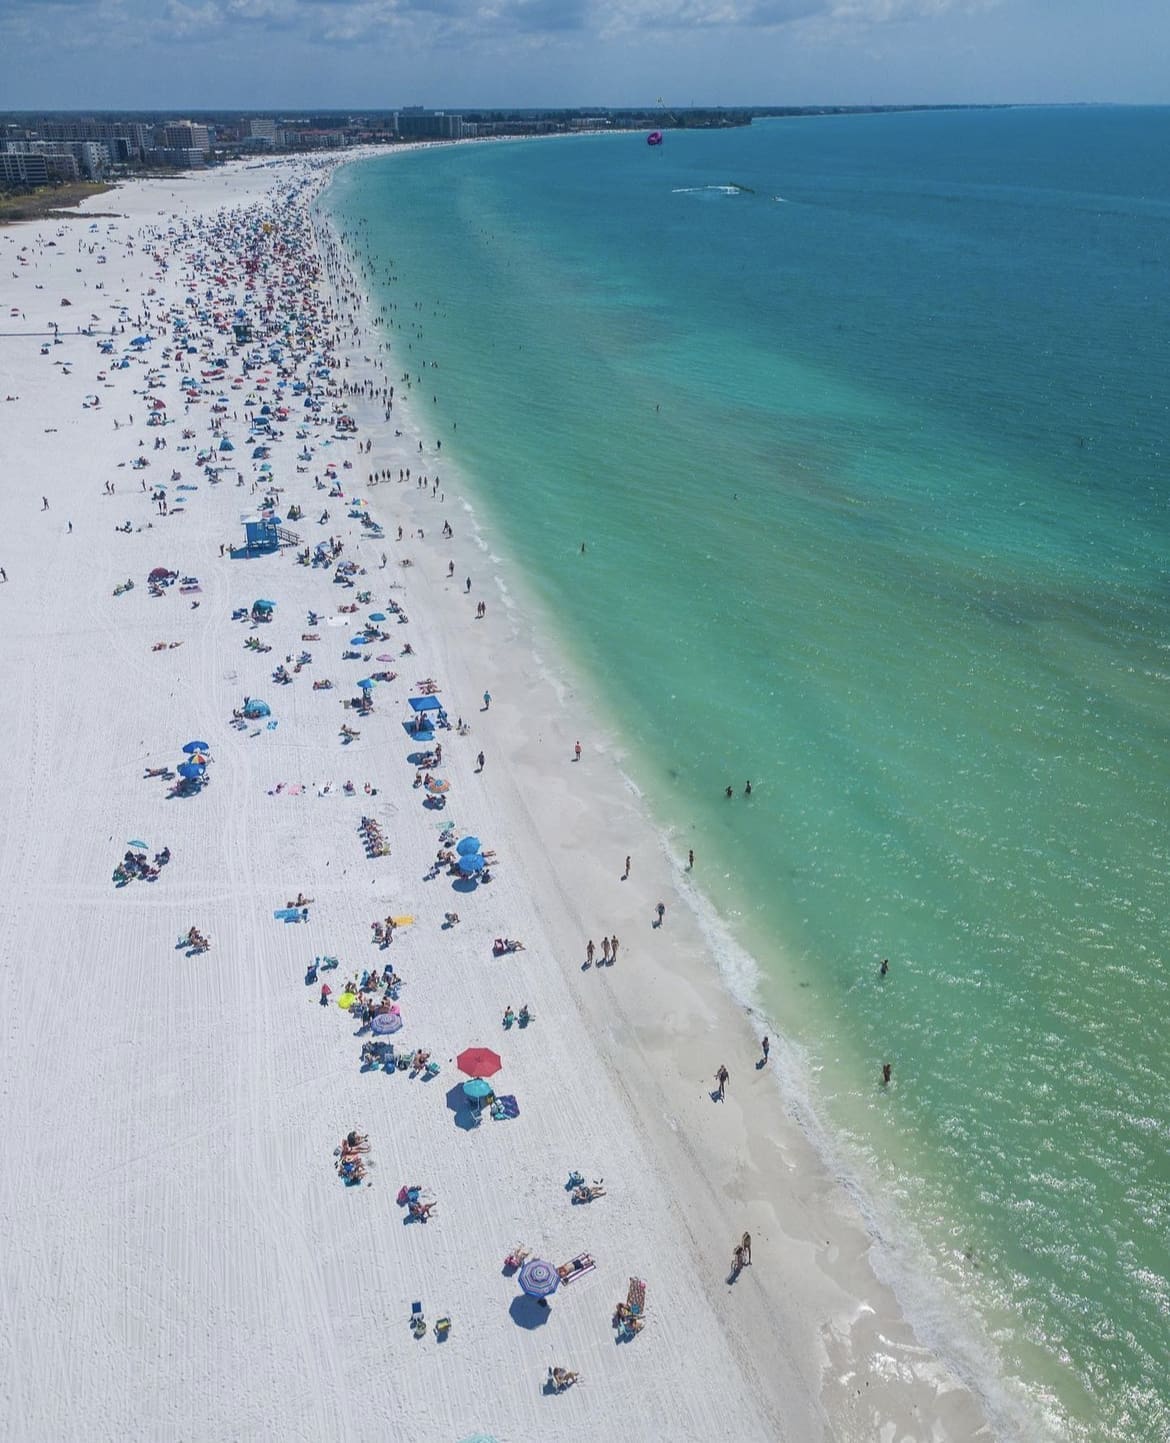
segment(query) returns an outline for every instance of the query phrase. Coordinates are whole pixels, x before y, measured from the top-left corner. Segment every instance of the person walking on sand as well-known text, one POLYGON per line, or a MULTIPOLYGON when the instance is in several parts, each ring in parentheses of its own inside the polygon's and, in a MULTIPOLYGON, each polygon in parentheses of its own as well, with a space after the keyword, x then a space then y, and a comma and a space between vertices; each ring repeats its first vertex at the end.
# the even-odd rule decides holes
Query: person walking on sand
POLYGON ((483 709, 485 712, 490 709, 492 698, 489 691, 485 690, 483 697, 483 709))
POLYGON ((582 748, 580 741, 577 739, 574 749, 574 759, 577 763, 581 760, 582 748))
POLYGON ((485 763, 485 755, 481 749, 477 756, 477 771, 482 773, 485 763))
POLYGON ((736 1246, 733 1251, 733 1257, 732 1272, 733 1276, 737 1276, 741 1272, 744 1265, 743 1251, 741 1246, 736 1246))
POLYGON ((750 1233, 745 1231, 740 1246, 744 1265, 751 1265, 752 1260, 751 1253, 751 1237, 750 1233))
POLYGON ((42 497, 42 511, 47 511, 49 508, 49 503, 47 497, 42 497))
POLYGON ((665 911, 665 904, 659 900, 656 907, 656 926, 662 927, 665 911))
POLYGON ((610 959, 610 944, 608 935, 605 935, 601 944, 602 950, 602 960, 604 964, 608 964, 610 959))
POLYGON ((591 938, 587 943, 586 950, 587 966, 592 965, 595 953, 595 947, 591 938))
POLYGON ((729 1073, 725 1065, 721 1064, 715 1075, 715 1079, 717 1083, 717 1099, 721 1101, 725 1100, 725 1093, 726 1085, 729 1080, 729 1073))
POLYGON ((622 880, 625 880, 629 878, 631 867, 631 859, 628 854, 625 858, 625 868, 622 880))
POLYGON ((614 965, 617 959, 619 943, 619 939, 615 933, 610 940, 610 965, 614 965))
POLYGON ((6 584, 8 580, 6 570, 2 567, 0 567, 0 579, 6 584))
POLYGON ((769 1038, 766 1034, 762 1040, 761 1046, 762 1050, 763 1063, 766 1065, 769 1059, 770 1047, 770 1042, 769 1038))

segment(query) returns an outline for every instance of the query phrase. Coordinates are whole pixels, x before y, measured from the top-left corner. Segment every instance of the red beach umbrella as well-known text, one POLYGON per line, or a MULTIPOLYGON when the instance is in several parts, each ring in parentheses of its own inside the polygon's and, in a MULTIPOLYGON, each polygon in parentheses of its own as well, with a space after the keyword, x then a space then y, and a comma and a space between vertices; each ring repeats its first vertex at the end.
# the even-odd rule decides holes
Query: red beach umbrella
POLYGON ((456 1059, 458 1068, 470 1076, 482 1078, 491 1077, 502 1068, 502 1061, 498 1054, 486 1047, 473 1047, 463 1051, 456 1059))

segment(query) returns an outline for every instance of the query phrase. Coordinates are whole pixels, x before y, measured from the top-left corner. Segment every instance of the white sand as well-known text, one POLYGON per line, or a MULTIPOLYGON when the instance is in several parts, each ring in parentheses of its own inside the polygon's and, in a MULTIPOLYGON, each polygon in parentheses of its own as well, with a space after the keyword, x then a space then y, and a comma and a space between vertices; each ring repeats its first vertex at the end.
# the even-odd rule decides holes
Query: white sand
MULTIPOLYGON (((535 629, 531 611, 450 489, 442 506, 412 485, 364 485, 374 468, 451 469, 367 405, 353 407, 374 452, 336 441, 298 474, 293 420, 271 451, 281 510, 301 501, 306 542, 340 534, 379 610, 396 598, 411 617, 370 653, 412 645, 351 748, 338 739, 355 679, 388 664, 340 661, 349 628, 305 625, 310 607, 329 617, 356 595, 291 557, 220 558, 254 501, 244 390, 226 390, 232 459, 250 484, 210 486, 194 455, 211 441, 209 399, 185 412, 161 336, 125 371, 75 333, 41 355, 49 322, 107 332, 123 302, 132 316, 184 303, 197 246, 165 231, 324 169, 294 163, 127 185, 91 205, 125 219, 32 224, 0 231, 0 397, 4 455, 0 557, 0 795, 4 802, 0 952, 4 978, 0 1436, 16 1439, 459 1439, 481 1429, 500 1439, 970 1439, 991 1436, 974 1398, 916 1340, 867 1264, 870 1239, 809 1145, 772 1071, 755 1070, 759 1031, 724 991, 688 899, 691 886, 620 774, 617 749, 535 629), (341 957, 330 984, 390 960, 404 979, 400 1045, 430 1047, 442 1070, 431 1082, 360 1071, 356 1023, 303 980, 316 953, 341 957), (452 798, 441 817, 422 806, 401 722, 416 680, 438 677, 448 709, 473 723, 470 737, 441 732, 452 798), (481 1042, 504 1058, 495 1088, 518 1097, 519 1118, 456 1126, 457 1052, 481 1042), (492 883, 461 893, 446 875, 425 881, 442 819, 481 837, 501 858, 492 883), (556 1264, 588 1250, 598 1265, 538 1310, 501 1266, 518 1242, 556 1264), (212 743, 212 785, 199 797, 172 800, 144 768, 176 764, 190 737, 212 743), (312 480, 347 455, 341 479, 386 526, 387 542, 371 541, 312 480), (133 837, 174 854, 157 881, 114 889, 110 873, 133 837), (334 1171, 334 1146, 353 1127, 371 1136, 369 1186, 345 1188, 334 1171), (610 1318, 632 1275, 646 1279, 649 1320, 639 1337, 618 1346, 610 1318), (164 518, 139 486, 176 468, 199 490, 164 518), (430 1222, 405 1224, 394 1197, 402 1183, 423 1183, 439 1200, 430 1222), (158 564, 202 579, 199 595, 148 595, 146 573, 158 564), (581 971, 584 939, 616 930, 623 940, 617 967, 581 971), (315 629, 312 666, 281 688, 269 673, 315 629), (364 810, 380 819, 393 855, 367 861, 356 829, 364 810), (412 1300, 453 1322, 447 1341, 410 1336, 412 1300), (268 700, 279 727, 228 725, 244 693, 268 700), (563 1186, 571 1168, 605 1179, 606 1197, 575 1207, 563 1186), (143 385, 154 367, 174 425, 148 430, 143 385), (384 953, 371 946, 369 922, 388 913, 416 918, 384 953), (229 615, 261 595, 277 601, 275 622, 254 632, 229 615), (550 1363, 581 1370, 579 1385, 554 1398, 541 1389, 550 1363), (193 922, 212 936, 212 951, 188 959, 174 942, 193 922), (315 900, 304 926, 272 919, 299 888, 315 900), (754 1263, 729 1285, 730 1250, 749 1227, 754 1263), (526 1031, 501 1029, 503 1007, 528 1002, 537 1018, 526 1031), (720 1061, 733 1075, 725 1104, 708 1095, 720 1061), (524 938, 526 951, 494 960, 496 934, 524 938), (139 236, 157 227, 165 272, 139 236), (274 644, 267 657, 243 650, 252 633, 274 644), (666 926, 649 927, 657 899, 667 902, 666 926), (270 794, 279 782, 304 784, 301 796, 270 794), (427 537, 393 544, 398 524, 427 537)), ((402 367, 371 368, 378 340, 360 336, 340 377, 395 382, 402 367)))

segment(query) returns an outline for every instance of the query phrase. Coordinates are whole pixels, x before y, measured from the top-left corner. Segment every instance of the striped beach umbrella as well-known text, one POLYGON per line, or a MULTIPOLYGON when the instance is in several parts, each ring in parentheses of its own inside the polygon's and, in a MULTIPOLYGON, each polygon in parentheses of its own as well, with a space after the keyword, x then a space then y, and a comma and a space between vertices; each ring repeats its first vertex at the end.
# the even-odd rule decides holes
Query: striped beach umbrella
POLYGON ((530 1297, 544 1298, 556 1291, 560 1281, 560 1277, 555 1267, 544 1260, 533 1258, 523 1264, 518 1275, 518 1281, 522 1290, 530 1297))

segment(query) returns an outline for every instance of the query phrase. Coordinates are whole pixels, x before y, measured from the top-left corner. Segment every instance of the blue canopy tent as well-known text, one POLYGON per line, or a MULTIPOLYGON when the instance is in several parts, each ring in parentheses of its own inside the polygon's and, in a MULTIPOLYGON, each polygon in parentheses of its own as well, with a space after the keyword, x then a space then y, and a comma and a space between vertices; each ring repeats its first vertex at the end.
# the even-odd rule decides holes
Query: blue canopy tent
POLYGON ((245 717, 253 719, 271 716, 270 707, 264 702, 256 699, 248 698, 245 703, 242 710, 245 717))
POLYGON ((230 452, 235 450, 233 443, 225 436, 221 441, 218 449, 222 452, 230 452))
POLYGON ((442 705, 437 696, 429 695, 409 698, 409 705, 415 713, 424 713, 431 710, 442 711, 442 705))

